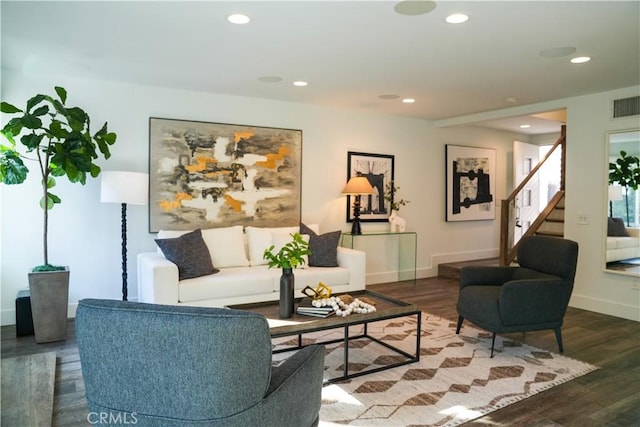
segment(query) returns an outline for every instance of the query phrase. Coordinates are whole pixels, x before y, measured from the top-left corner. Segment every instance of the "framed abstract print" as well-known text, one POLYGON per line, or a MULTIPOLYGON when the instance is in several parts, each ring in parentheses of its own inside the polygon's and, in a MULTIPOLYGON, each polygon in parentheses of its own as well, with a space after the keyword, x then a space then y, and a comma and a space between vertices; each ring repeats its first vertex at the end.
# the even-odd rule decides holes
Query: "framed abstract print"
POLYGON ((150 233, 161 229, 184 230, 225 227, 235 225, 249 225, 265 227, 298 225, 300 221, 301 193, 302 130, 298 130, 158 118, 150 118, 149 157, 149 221, 150 233))
POLYGON ((451 145, 446 145, 446 221, 495 220, 495 196, 496 162, 496 150, 492 149, 451 145))

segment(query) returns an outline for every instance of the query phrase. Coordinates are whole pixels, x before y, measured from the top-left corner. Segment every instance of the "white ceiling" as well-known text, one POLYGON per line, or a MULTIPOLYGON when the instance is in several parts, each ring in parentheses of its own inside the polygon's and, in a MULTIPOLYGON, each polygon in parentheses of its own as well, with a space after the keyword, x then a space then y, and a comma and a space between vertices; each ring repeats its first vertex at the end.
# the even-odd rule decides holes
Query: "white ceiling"
MULTIPOLYGON (((109 2, 1 1, 1 66, 29 73, 42 72, 184 89, 256 97, 426 119, 437 120, 632 86, 640 84, 640 2, 588 1, 493 1, 439 1, 433 12, 412 17, 394 12, 395 1, 291 1, 109 2), (542 50, 568 46, 577 48, 573 56, 542 57, 542 50), (445 23, 443 19, 452 12, 465 12, 471 20, 458 26, 445 23), (248 15, 252 22, 242 26, 229 24, 225 17, 237 11, 248 15), (413 104, 377 98, 387 93, 417 99, 413 104), (591 63, 572 65, 568 59, 580 55, 592 56, 591 63), (259 82, 258 77, 279 76, 283 81, 272 83, 259 82), (293 87, 293 80, 308 80, 308 87, 293 87), (504 101, 508 98, 517 98, 516 103, 504 101)), ((538 125, 526 131, 517 127, 524 118, 482 124, 525 133, 547 133, 548 120, 537 119, 538 125)))

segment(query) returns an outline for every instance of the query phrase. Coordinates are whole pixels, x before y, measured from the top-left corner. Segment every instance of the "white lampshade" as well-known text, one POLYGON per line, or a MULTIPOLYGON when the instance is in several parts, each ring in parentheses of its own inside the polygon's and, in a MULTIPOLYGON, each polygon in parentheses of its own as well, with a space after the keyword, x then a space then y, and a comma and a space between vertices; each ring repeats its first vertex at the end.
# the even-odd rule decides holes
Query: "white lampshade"
POLYGON ((375 192, 369 181, 366 177, 358 176, 351 178, 346 185, 342 192, 343 195, 352 195, 371 194, 375 194, 375 192))
POLYGON ((146 205, 148 201, 148 174, 136 172, 114 171, 103 171, 101 174, 102 178, 101 183, 101 202, 106 203, 124 203, 138 205, 146 205))
POLYGON ((608 187, 608 197, 610 201, 618 201, 623 199, 622 188, 621 186, 613 185, 608 187))

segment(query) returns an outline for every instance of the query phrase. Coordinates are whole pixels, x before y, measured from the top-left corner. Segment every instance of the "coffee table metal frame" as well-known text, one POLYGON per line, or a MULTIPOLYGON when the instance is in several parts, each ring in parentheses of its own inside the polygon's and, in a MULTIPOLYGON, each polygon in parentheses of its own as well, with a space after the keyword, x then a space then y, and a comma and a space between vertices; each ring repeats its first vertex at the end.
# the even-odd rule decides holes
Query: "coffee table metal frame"
MULTIPOLYGON (((291 336, 298 336, 297 345, 275 350, 274 354, 297 350, 306 346, 303 342, 303 335, 315 332, 343 328, 343 337, 314 343, 309 345, 322 345, 343 342, 344 346, 343 352, 344 366, 343 375, 325 380, 325 384, 337 382, 388 369, 420 361, 421 319, 421 311, 414 305, 370 291, 350 293, 353 297, 370 297, 386 306, 375 312, 364 314, 354 314, 344 317, 315 318, 307 316, 295 315, 295 319, 302 322, 270 327, 271 338, 277 338, 291 336), (377 343, 404 357, 404 360, 354 373, 349 373, 349 340, 368 339, 377 343), (416 316, 416 334, 415 355, 403 350, 369 334, 368 325, 380 321, 409 316, 416 316), (361 333, 350 335, 348 327, 362 325, 363 329, 361 333)), ((277 306, 277 302, 252 304, 234 305, 228 308, 241 309, 267 313, 262 307, 277 306)))

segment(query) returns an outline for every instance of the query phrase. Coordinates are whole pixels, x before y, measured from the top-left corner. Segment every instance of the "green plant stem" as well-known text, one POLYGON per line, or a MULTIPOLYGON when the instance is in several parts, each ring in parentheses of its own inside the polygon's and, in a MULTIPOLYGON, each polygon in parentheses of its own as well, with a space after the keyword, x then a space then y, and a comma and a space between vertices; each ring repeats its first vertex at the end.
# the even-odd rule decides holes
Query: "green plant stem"
MULTIPOLYGON (((43 251, 44 265, 48 265, 48 209, 48 183, 49 169, 44 166, 44 165, 49 163, 49 154, 48 149, 45 154, 45 161, 43 165, 41 154, 41 150, 36 150, 37 156, 42 178, 43 196, 44 203, 43 216, 43 251)), ((49 141, 50 144, 50 138, 49 141)))

